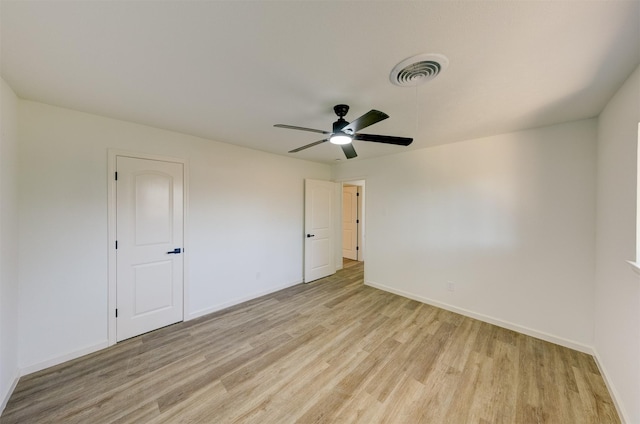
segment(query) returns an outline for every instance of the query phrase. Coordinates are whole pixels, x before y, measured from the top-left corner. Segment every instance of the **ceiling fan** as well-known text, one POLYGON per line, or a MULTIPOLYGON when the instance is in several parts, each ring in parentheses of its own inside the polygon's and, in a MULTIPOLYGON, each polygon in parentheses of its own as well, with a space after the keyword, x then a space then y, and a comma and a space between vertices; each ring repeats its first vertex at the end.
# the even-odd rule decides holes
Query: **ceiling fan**
POLYGON ((410 145, 413 140, 412 138, 356 133, 360 130, 388 118, 388 115, 377 110, 371 110, 350 123, 343 118, 348 112, 350 106, 343 104, 339 104, 334 107, 334 111, 339 119, 333 123, 333 132, 282 124, 277 124, 273 127, 299 130, 324 134, 329 135, 329 137, 289 151, 289 153, 295 153, 300 151, 329 141, 330 143, 340 145, 347 159, 355 158, 357 155, 351 141, 356 140, 406 146, 410 145))

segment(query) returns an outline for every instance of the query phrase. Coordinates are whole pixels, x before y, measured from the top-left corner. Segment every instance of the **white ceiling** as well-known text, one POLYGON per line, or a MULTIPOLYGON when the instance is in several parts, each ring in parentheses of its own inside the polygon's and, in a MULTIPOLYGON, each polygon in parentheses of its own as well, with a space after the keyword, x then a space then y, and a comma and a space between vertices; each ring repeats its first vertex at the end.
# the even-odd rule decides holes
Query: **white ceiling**
POLYGON ((326 143, 292 155, 287 151, 323 138, 320 134, 274 128, 272 124, 281 123, 329 130, 336 117, 331 107, 342 102, 350 105, 349 121, 374 108, 391 116, 363 132, 415 138, 410 148, 355 141, 358 159, 595 116, 640 62, 640 1, 298 1, 10 1, 2 0, 0 8, 1 40, 1 75, 22 98, 158 127, 269 152, 328 163, 344 158, 340 147, 326 143), (437 78, 417 88, 400 88, 389 83, 389 72, 401 60, 420 53, 440 53, 449 58, 449 67, 437 78))

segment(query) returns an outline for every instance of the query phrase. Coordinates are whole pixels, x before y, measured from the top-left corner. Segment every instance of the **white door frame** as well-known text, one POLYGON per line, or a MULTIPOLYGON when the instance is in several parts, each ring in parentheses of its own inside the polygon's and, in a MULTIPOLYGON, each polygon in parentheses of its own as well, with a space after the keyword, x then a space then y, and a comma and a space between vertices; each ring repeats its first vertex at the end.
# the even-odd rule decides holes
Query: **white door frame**
MULTIPOLYGON (((360 203, 358 212, 360 221, 358 238, 359 251, 358 252, 358 261, 364 261, 366 266, 365 252, 366 244, 366 179, 364 176, 359 178, 351 178, 338 181, 343 185, 346 184, 355 185, 360 187, 360 203)), ((342 238, 340 238, 340 252, 342 252, 342 238)), ((342 203, 340 205, 340 211, 342 215, 342 203)), ((340 216, 340 223, 342 223, 342 216, 340 216)), ((342 202, 342 198, 339 200, 342 202)))
POLYGON ((343 183, 342 188, 343 192, 342 205, 342 254, 343 258, 353 259, 358 260, 359 254, 359 215, 360 214, 359 207, 360 200, 359 197, 359 192, 360 186, 343 183), (345 224, 349 224, 350 230, 348 247, 353 247, 353 250, 346 250, 344 246, 345 238, 345 224), (350 217, 349 221, 345 220, 345 216, 350 217), (352 197, 351 193, 355 193, 352 197), (344 200, 348 200, 347 204, 344 200), (348 256, 356 256, 354 258, 348 256))
POLYGON ((107 171, 108 191, 108 293, 107 311, 108 323, 107 329, 108 335, 108 346, 116 344, 116 319, 115 312, 117 303, 116 298, 117 279, 116 281, 117 268, 115 244, 116 240, 116 183, 115 179, 116 165, 117 156, 123 156, 135 158, 179 163, 183 164, 183 188, 184 192, 183 215, 183 247, 183 316, 188 316, 186 307, 189 303, 188 276, 188 235, 187 231, 189 187, 188 182, 188 159, 141 153, 117 149, 108 149, 107 171))

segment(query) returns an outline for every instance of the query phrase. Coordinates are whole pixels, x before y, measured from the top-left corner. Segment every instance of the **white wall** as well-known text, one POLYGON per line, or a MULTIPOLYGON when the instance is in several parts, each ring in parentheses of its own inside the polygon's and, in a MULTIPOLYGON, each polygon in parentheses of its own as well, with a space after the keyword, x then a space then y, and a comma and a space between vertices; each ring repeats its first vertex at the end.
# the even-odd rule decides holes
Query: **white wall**
POLYGON ((17 98, 11 88, 0 77, 0 413, 4 407, 19 376, 18 351, 18 240, 17 162, 17 98))
POLYGON ((439 146, 375 159, 347 162, 333 167, 334 178, 341 181, 365 177, 367 184, 367 257, 365 275, 368 284, 444 307, 575 348, 589 352, 593 341, 596 121, 585 120, 565 124, 439 146), (447 291, 447 282, 454 282, 455 292, 447 291))
POLYGON ((303 214, 303 178, 330 179, 330 166, 269 154, 171 132, 27 101, 20 100, 18 113, 20 148, 19 192, 20 228, 20 366, 28 372, 106 345, 107 336, 107 148, 114 148, 189 159, 190 172, 189 215, 187 252, 189 265, 187 318, 201 315, 258 295, 300 282, 302 278, 303 214))
POLYGON ((618 401, 618 406, 628 423, 640 423, 640 278, 625 261, 636 260, 636 232, 637 164, 638 124, 640 120, 640 66, 635 71, 608 104, 598 119, 597 237, 596 250, 597 254, 595 320, 595 351, 600 364, 604 371, 611 390, 618 401))

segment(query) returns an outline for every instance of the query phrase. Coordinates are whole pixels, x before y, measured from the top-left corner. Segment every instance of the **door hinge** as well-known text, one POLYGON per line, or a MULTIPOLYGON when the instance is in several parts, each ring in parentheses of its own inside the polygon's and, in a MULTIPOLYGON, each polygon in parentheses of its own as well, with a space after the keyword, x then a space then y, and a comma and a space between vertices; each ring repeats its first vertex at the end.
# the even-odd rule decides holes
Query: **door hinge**
POLYGON ((358 193, 357 191, 356 196, 359 197, 360 195, 359 191, 358 193))
POLYGON ((117 319, 118 315, 118 310, 116 307, 115 312, 115 316, 117 319))
POLYGON ((356 246, 356 250, 358 251, 359 250, 359 246, 356 246))
POLYGON ((359 223, 359 219, 358 220, 357 218, 356 223, 359 223))
POLYGON ((115 248, 117 251, 118 247, 118 242, 116 239, 115 244, 115 248))
POLYGON ((118 172, 115 172, 115 179, 117 182, 118 178, 118 172))

